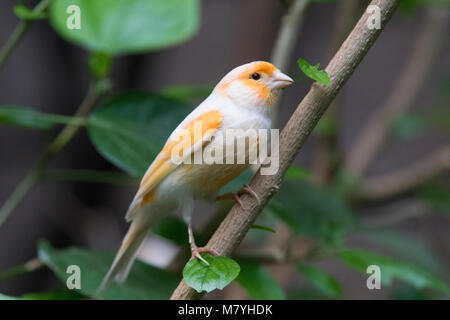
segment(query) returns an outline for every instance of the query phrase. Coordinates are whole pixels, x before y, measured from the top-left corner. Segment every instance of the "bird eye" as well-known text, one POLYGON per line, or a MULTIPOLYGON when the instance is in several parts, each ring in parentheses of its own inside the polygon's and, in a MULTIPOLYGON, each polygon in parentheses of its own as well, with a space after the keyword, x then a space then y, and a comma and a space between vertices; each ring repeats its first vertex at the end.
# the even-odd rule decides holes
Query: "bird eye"
POLYGON ((251 76, 252 79, 255 80, 259 80, 261 77, 262 76, 258 73, 253 73, 251 76))

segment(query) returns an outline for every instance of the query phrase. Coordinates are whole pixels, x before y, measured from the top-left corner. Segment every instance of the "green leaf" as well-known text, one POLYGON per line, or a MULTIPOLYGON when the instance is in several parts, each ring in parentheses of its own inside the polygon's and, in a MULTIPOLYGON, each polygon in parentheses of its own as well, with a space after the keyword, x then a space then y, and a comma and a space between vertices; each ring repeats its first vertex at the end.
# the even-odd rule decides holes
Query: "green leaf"
POLYGON ((51 291, 39 293, 28 293, 23 295, 21 299, 28 300, 80 300, 85 298, 85 296, 81 294, 77 291, 76 290, 64 289, 57 289, 51 291))
POLYGON ((43 113, 24 107, 20 107, 0 106, 0 124, 5 124, 18 126, 35 129, 48 129, 52 128, 56 124, 65 124, 72 123, 81 125, 85 123, 82 120, 77 118, 59 115, 43 113))
POLYGON ((50 9, 50 20, 53 27, 62 37, 69 41, 82 46, 89 50, 113 54, 124 54, 145 52, 165 48, 187 40, 195 33, 199 25, 199 0, 193 0, 66 0, 53 0, 50 9), (80 28, 68 28, 68 24, 73 23, 75 12, 67 13, 66 10, 72 5, 77 5, 80 9, 80 28))
MULTIPOLYGON (((70 274, 66 273, 67 267, 71 265, 76 265, 80 267, 81 273, 81 289, 77 290, 80 293, 91 297, 95 296, 97 290, 103 278, 106 274, 114 258, 114 254, 110 253, 73 247, 59 250, 52 247, 46 241, 40 241, 38 245, 38 255, 41 261, 47 265, 65 285, 70 274)), ((168 299, 180 280, 178 276, 169 272, 146 264, 140 261, 136 261, 127 279, 124 283, 120 284, 114 282, 103 291, 101 293, 99 297, 105 299, 168 299)))
POLYGON ((255 224, 250 227, 253 229, 257 229, 266 231, 274 233, 276 233, 276 231, 272 228, 266 226, 258 225, 255 224))
POLYGON ((240 261, 241 272, 237 278, 237 282, 244 288, 251 298, 258 300, 282 300, 286 299, 286 295, 277 283, 276 283, 271 274, 266 268, 258 264, 253 263, 249 262, 244 262, 240 261))
POLYGON ((191 103, 197 100, 203 100, 209 96, 214 88, 215 87, 209 86, 170 86, 172 87, 167 87, 160 91, 159 93, 163 96, 167 98, 180 101, 186 103, 191 103))
POLYGON ((14 12, 16 16, 23 20, 34 20, 45 19, 47 14, 43 13, 36 13, 23 4, 19 4, 14 7, 14 12))
POLYGON ((311 172, 307 169, 303 168, 293 165, 291 165, 288 169, 285 176, 286 179, 295 180, 304 179, 310 176, 311 172))
POLYGON ((308 265, 304 264, 300 264, 299 267, 300 272, 304 275, 307 280, 317 289, 324 294, 330 297, 337 297, 341 293, 341 289, 339 284, 337 280, 333 277, 327 273, 315 267, 308 265))
POLYGON ((138 93, 120 94, 100 107, 96 108, 89 118, 88 125, 88 133, 95 147, 105 158, 134 176, 143 176, 148 167, 162 148, 170 134, 191 110, 191 108, 177 101, 150 94, 138 93))
POLYGON ((211 256, 207 254, 200 254, 209 264, 209 265, 198 259, 191 259, 186 265, 183 270, 183 276, 185 283, 200 293, 203 291, 210 292, 216 289, 220 289, 221 290, 237 277, 240 271, 239 264, 230 258, 219 256, 211 256))
POLYGON ((357 249, 346 249, 338 253, 338 257, 344 262, 351 267, 362 272, 366 273, 367 267, 371 265, 376 265, 380 267, 381 273, 381 282, 389 286, 394 278, 401 280, 417 288, 433 288, 448 293, 450 289, 445 283, 427 271, 422 269, 421 268, 389 257, 366 251, 357 249))
POLYGON ((318 69, 320 65, 318 62, 318 64, 314 66, 310 65, 307 61, 303 59, 299 59, 298 64, 303 73, 304 73, 309 77, 314 80, 327 86, 330 86, 331 84, 330 78, 325 70, 318 70, 318 69))
POLYGON ((270 202, 268 206, 270 210, 291 227, 295 233, 316 237, 329 244, 334 245, 339 245, 342 241, 344 236, 354 229, 356 223, 356 219, 353 213, 342 200, 329 190, 322 187, 316 186, 301 180, 286 180, 279 191, 270 202))

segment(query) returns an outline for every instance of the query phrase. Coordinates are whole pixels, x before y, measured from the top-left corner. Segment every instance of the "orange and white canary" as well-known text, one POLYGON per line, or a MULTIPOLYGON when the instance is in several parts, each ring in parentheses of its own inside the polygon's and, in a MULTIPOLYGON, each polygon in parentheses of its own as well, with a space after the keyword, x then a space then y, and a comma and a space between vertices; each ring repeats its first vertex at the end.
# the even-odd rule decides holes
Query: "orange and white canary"
MULTIPOLYGON (((171 157, 175 147, 181 149, 183 157, 190 157, 208 145, 229 150, 225 144, 235 142, 214 138, 228 129, 271 129, 271 111, 282 89, 292 84, 293 80, 269 62, 257 61, 240 66, 229 72, 216 86, 210 95, 184 119, 169 137, 165 145, 148 169, 128 210, 126 220, 132 223, 111 266, 100 287, 100 291, 113 280, 121 281, 125 280, 140 247, 152 225, 162 217, 180 208, 184 219, 188 226, 189 240, 193 257, 201 258, 200 253, 210 251, 206 248, 198 248, 195 243, 191 227, 191 217, 195 198, 208 198, 248 168, 248 163, 241 164, 175 163, 171 157), (197 123, 201 123, 201 135, 193 134, 197 123), (180 137, 180 130, 188 133, 187 140, 180 137)), ((248 186, 240 190, 257 196, 248 186)))

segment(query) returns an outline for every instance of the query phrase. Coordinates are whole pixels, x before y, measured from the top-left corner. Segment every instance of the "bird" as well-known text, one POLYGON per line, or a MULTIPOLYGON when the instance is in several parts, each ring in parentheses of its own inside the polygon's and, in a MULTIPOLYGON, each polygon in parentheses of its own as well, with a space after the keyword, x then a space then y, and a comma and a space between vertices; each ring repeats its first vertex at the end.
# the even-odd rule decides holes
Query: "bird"
MULTIPOLYGON (((126 213, 126 220, 131 224, 113 261, 97 292, 101 292, 114 280, 120 283, 125 280, 137 255, 139 249, 151 228, 159 219, 179 209, 188 227, 188 233, 191 250, 191 258, 198 258, 207 264, 200 253, 218 254, 205 246, 201 248, 196 245, 192 230, 192 216, 195 199, 207 199, 217 194, 220 188, 239 176, 249 167, 249 163, 199 163, 173 161, 174 149, 179 150, 178 154, 183 160, 190 159, 207 148, 225 149, 227 144, 232 143, 226 139, 220 139, 228 129, 271 129, 271 115, 282 90, 293 83, 293 79, 268 62, 262 61, 255 61, 234 68, 221 79, 208 97, 193 110, 173 131, 161 151, 150 165, 142 179, 139 188, 126 213)), ((232 198, 242 205, 238 196, 246 192, 257 199, 257 195, 247 184, 237 192, 217 197, 218 200, 232 198)), ((235 151, 234 147, 225 150, 224 158, 235 151)), ((246 152, 252 148, 258 147, 258 140, 255 145, 247 147, 246 152)))

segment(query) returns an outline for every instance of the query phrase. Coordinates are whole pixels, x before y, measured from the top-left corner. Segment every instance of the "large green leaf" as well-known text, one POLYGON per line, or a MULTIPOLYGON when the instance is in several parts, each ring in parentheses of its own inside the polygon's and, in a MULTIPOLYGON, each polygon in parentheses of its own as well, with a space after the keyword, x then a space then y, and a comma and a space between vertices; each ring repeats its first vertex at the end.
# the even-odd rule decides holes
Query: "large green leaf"
POLYGON ((280 190, 271 201, 268 207, 273 212, 293 229, 297 233, 317 237, 331 244, 339 244, 345 234, 353 230, 355 223, 355 218, 352 212, 345 204, 342 200, 330 191, 321 187, 316 186, 301 180, 286 180, 283 184, 280 190))
POLYGON ((355 269, 365 273, 368 266, 373 265, 380 267, 382 284, 383 283, 389 286, 394 278, 402 280, 418 288, 433 288, 447 293, 450 292, 448 287, 445 282, 437 278, 427 271, 417 266, 413 265, 382 255, 357 249, 346 249, 338 253, 338 257, 348 265, 355 269))
POLYGON ((237 281, 246 291, 252 299, 261 300, 279 300, 286 299, 285 293, 275 281, 269 271, 264 267, 258 264, 249 262, 244 262, 240 261, 239 263, 241 268, 237 281))
POLYGON ((136 176, 142 176, 155 157, 159 153, 170 134, 191 110, 191 108, 177 101, 165 98, 160 96, 141 93, 128 93, 119 95, 94 111, 89 118, 88 129, 90 138, 98 151, 107 159, 119 167, 136 176))
POLYGON ((210 292, 216 289, 220 289, 221 290, 237 277, 240 271, 239 265, 233 260, 229 258, 221 256, 213 256, 206 254, 201 254, 202 258, 206 260, 208 264, 198 259, 191 259, 186 265, 183 270, 183 276, 185 283, 199 292, 205 291, 210 292))
POLYGON ((327 296, 332 297, 336 297, 340 294, 341 290, 340 286, 337 280, 333 277, 327 273, 313 266, 304 264, 299 264, 299 270, 303 275, 314 287, 327 296))
MULTIPOLYGON (((38 246, 38 253, 39 257, 56 275, 61 281, 65 284, 70 274, 66 273, 67 267, 71 265, 76 265, 80 267, 81 273, 81 284, 80 293, 93 297, 112 262, 114 255, 110 253, 84 249, 75 247, 59 250, 52 248, 47 242, 41 241, 38 246)), ((126 281, 122 284, 118 284, 114 282, 100 294, 100 298, 109 299, 168 299, 180 280, 178 276, 169 272, 146 264, 140 261, 136 261, 126 281)))
POLYGON ((55 30, 65 39, 82 46, 89 50, 114 54, 135 53, 159 49, 180 43, 193 35, 198 28, 199 22, 199 0, 53 0, 50 9, 50 21, 55 30), (67 9, 73 4, 80 8, 80 29, 67 27, 72 21, 72 16, 75 12, 67 13, 67 9))
POLYGON ((4 106, 0 106, 0 124, 12 125, 35 129, 48 129, 52 128, 56 124, 61 124, 74 123, 81 124, 84 122, 80 119, 66 116, 51 114, 43 113, 29 108, 21 107, 4 106))

